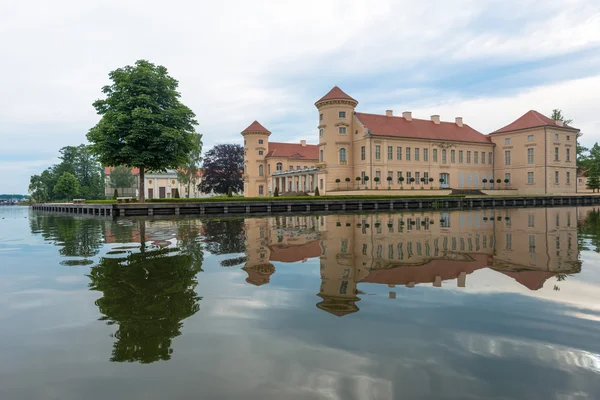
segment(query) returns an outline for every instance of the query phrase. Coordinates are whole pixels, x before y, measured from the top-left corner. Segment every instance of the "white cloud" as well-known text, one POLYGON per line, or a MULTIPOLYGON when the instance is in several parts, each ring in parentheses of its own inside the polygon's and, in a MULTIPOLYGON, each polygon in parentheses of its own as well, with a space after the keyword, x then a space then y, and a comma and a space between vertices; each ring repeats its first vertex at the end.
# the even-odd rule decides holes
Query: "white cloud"
MULTIPOLYGON (((284 130, 274 140, 303 137, 315 131, 313 102, 334 84, 347 83, 344 88, 358 95, 366 87, 373 88, 368 97, 390 97, 389 93, 436 92, 437 102, 470 101, 469 106, 481 102, 437 87, 436 80, 456 63, 481 63, 487 67, 550 59, 555 64, 593 56, 600 44, 600 4, 594 0, 549 1, 492 1, 461 0, 420 2, 381 0, 375 5, 362 1, 224 1, 220 2, 154 1, 86 1, 64 0, 3 3, 0 7, 0 51, 4 56, 0 78, 0 140, 13 150, 28 149, 32 160, 49 157, 39 153, 57 152, 60 147, 85 142, 85 132, 98 121, 91 103, 101 95, 100 88, 108 83, 107 72, 143 57, 168 67, 172 75, 179 80, 184 102, 197 113, 206 148, 224 141, 242 141, 239 132, 255 119, 284 130), (388 76, 402 77, 401 82, 386 83, 388 76)), ((594 127, 589 115, 581 115, 596 98, 585 94, 551 106, 560 107, 586 131, 594 127)), ((537 106, 524 102, 518 112, 477 108, 492 118, 522 113, 537 106)), ((9 177, 0 190, 27 190, 22 176, 9 177)), ((580 78, 584 72, 566 70, 567 79, 580 78)), ((553 85, 558 78, 549 74, 541 84, 553 85)), ((597 56, 585 69, 600 66, 597 56)), ((365 97, 360 106, 372 107, 365 97)), ((0 148, 0 157, 9 151, 0 148)), ((496 91, 504 89, 500 80, 496 91)), ((494 98, 495 89, 486 98, 494 98)))

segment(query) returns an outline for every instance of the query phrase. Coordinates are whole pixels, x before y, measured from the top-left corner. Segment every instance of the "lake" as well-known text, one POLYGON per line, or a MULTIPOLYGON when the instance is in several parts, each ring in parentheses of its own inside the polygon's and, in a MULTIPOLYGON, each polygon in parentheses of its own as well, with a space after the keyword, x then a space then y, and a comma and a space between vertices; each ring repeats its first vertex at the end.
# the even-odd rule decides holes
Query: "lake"
POLYGON ((600 207, 584 207, 412 212, 352 215, 285 216, 239 219, 103 219, 55 215, 7 205, 0 212, 0 399, 315 399, 600 399, 600 207))

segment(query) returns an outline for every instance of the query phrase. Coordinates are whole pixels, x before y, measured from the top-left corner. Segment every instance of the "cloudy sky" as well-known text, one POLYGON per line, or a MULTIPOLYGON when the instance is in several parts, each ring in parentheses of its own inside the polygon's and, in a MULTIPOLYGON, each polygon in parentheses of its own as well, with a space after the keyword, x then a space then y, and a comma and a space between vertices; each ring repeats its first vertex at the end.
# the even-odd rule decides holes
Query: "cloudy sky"
POLYGON ((336 84, 359 101, 359 111, 383 113, 386 109, 411 110, 416 117, 426 118, 435 113, 448 120, 461 115, 472 126, 485 134, 505 125, 532 108, 548 115, 553 108, 560 108, 584 134, 582 141, 586 146, 600 140, 600 4, 597 0, 491 1, 473 0, 415 1, 375 0, 233 1, 68 0, 42 1, 0 0, 0 168, 0 193, 26 192, 30 176, 55 163, 59 148, 86 142, 85 133, 99 120, 91 103, 101 95, 100 88, 108 83, 108 72, 143 58, 165 66, 180 83, 182 101, 198 115, 198 131, 204 134, 205 150, 217 143, 243 141, 238 133, 256 119, 273 132, 271 140, 316 142, 317 111, 312 104, 336 84))

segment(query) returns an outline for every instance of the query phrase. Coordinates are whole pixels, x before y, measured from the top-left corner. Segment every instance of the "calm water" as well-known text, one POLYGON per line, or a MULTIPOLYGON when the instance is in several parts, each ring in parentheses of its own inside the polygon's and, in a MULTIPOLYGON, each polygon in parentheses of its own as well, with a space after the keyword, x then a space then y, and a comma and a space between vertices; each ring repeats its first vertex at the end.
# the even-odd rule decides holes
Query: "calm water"
POLYGON ((600 209, 596 207, 390 214, 309 216, 247 219, 107 220, 49 215, 18 207, 0 207, 0 399, 440 399, 600 399, 600 209))

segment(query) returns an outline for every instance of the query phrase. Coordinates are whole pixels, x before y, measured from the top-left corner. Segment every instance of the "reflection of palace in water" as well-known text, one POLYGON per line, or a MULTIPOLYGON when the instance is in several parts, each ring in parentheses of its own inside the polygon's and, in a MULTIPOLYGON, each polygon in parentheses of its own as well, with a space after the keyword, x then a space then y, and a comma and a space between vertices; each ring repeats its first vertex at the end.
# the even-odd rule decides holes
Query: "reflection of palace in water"
POLYGON ((371 283, 410 287, 427 284, 439 287, 455 280, 457 287, 465 287, 468 275, 479 269, 489 268, 507 276, 531 290, 540 290, 546 280, 556 275, 579 272, 577 233, 578 214, 581 208, 566 208, 493 210, 477 210, 461 212, 408 212, 400 214, 346 215, 275 217, 245 220, 247 262, 243 269, 248 273, 247 282, 257 285, 268 283, 275 270, 272 262, 298 262, 311 258, 320 257, 321 280, 319 308, 339 316, 358 311, 357 283, 371 283))

